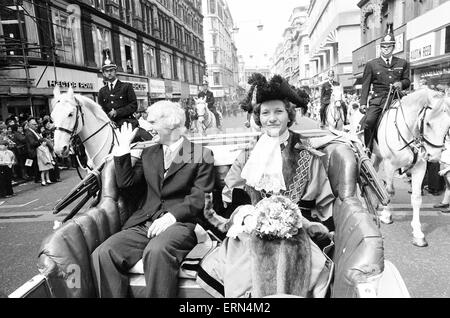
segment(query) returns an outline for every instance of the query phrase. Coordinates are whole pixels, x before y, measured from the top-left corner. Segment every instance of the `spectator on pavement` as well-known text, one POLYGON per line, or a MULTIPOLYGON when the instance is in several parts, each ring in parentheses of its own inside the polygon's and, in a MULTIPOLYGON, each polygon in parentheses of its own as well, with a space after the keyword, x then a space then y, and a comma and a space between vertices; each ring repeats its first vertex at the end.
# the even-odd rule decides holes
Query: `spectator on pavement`
POLYGON ((50 181, 49 171, 53 169, 54 167, 54 160, 49 148, 47 145, 47 141, 44 137, 39 140, 40 145, 37 149, 37 158, 39 169, 41 176, 41 184, 42 186, 46 186, 48 184, 52 184, 51 179, 50 181))
POLYGON ((0 140, 0 198, 4 197, 8 198, 14 195, 12 185, 12 168, 15 163, 15 158, 13 152, 7 149, 9 143, 5 140, 0 140))

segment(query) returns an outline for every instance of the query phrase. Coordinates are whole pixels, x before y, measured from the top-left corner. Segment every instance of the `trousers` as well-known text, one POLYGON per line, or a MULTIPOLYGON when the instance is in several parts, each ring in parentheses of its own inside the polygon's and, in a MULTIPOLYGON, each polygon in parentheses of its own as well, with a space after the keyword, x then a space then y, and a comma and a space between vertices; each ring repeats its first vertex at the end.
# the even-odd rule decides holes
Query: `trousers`
POLYGON ((147 234, 151 221, 141 225, 124 230, 112 236, 97 248, 91 255, 92 267, 95 286, 100 298, 123 298, 128 296, 129 281, 127 273, 141 258, 143 259, 145 282, 146 282, 145 297, 150 298, 176 298, 178 290, 178 273, 182 260, 198 243, 194 231, 195 225, 191 223, 176 223, 159 235, 151 239, 147 238, 147 234))

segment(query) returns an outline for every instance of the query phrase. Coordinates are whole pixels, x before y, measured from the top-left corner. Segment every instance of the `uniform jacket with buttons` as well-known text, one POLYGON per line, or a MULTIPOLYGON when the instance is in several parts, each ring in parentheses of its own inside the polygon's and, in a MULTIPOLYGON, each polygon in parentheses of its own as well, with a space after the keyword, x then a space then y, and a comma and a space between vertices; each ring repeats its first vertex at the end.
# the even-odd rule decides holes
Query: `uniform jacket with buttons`
POLYGON ((183 223, 197 223, 203 212, 205 201, 205 193, 211 193, 215 184, 214 165, 214 159, 211 150, 192 143, 185 138, 180 151, 174 159, 164 178, 164 157, 162 145, 157 145, 144 149, 140 160, 132 168, 130 154, 114 158, 117 184, 120 189, 132 189, 136 187, 146 187, 146 197, 140 207, 126 222, 122 229, 130 228, 148 221, 154 221, 167 212, 173 214, 177 221, 183 223))
POLYGON ((373 97, 370 101, 370 105, 374 105, 378 106, 382 105, 389 93, 390 88, 390 84, 394 84, 396 82, 401 82, 403 91, 409 87, 411 83, 409 78, 410 74, 410 69, 409 64, 406 60, 393 56, 389 67, 381 57, 371 60, 366 64, 363 76, 362 90, 360 102, 361 105, 367 105, 367 102, 372 83, 374 93, 373 97))
POLYGON ((329 105, 334 85, 335 86, 340 86, 340 83, 336 81, 333 81, 333 85, 328 81, 322 85, 321 94, 321 104, 322 106, 327 105, 329 105))
POLYGON ((113 119, 119 127, 126 121, 137 125, 137 120, 133 116, 137 109, 137 101, 135 93, 133 88, 130 83, 124 83, 118 80, 113 90, 110 90, 109 83, 100 89, 98 99, 100 105, 107 115, 112 109, 115 109, 117 114, 115 118, 113 119))

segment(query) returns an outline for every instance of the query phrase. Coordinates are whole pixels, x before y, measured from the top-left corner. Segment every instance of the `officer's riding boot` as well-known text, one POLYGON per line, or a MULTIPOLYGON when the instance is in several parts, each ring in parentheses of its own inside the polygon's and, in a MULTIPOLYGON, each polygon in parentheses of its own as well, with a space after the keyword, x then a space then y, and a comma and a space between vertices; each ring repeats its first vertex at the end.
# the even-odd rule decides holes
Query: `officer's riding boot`
POLYGON ((325 107, 321 107, 320 112, 320 117, 321 127, 325 127, 325 109, 326 109, 325 107))
POLYGON ((367 151, 368 149, 368 155, 370 159, 372 151, 373 144, 373 140, 371 140, 372 138, 372 133, 370 129, 366 128, 364 131, 364 140, 367 151))

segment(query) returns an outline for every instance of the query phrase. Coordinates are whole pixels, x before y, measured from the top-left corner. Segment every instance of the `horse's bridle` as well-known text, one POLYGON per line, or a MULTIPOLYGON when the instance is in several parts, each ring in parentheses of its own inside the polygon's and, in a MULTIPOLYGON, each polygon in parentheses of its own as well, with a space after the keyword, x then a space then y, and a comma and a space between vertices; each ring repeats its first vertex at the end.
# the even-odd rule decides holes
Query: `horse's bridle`
MULTIPOLYGON (((69 130, 65 128, 57 126, 56 125, 55 130, 63 132, 70 135, 69 143, 72 147, 73 145, 74 138, 77 134, 77 132, 79 125, 80 114, 83 127, 85 123, 84 114, 82 110, 82 106, 80 102, 75 98, 76 106, 76 117, 74 126, 72 130, 69 130)), ((84 140, 81 140, 81 144, 83 145, 89 140, 102 131, 106 126, 110 125, 113 131, 113 140, 109 152, 110 154, 114 146, 114 140, 117 138, 113 127, 110 121, 100 127, 99 129, 84 140)), ((91 160, 94 160, 98 153, 92 157, 91 160)), ((93 170, 89 166, 88 169, 93 170)), ((78 158, 78 153, 77 156, 78 158)), ((82 168, 85 169, 87 168, 82 168)))
POLYGON ((428 110, 432 109, 432 107, 428 105, 423 106, 418 115, 420 119, 419 122, 419 135, 416 137, 409 127, 406 125, 410 133, 413 137, 413 140, 409 142, 406 139, 401 133, 398 124, 397 119, 399 110, 401 110, 402 116, 406 124, 406 121, 402 103, 400 98, 399 101, 399 105, 396 110, 395 120, 394 123, 398 134, 401 139, 405 144, 399 151, 409 148, 413 154, 413 161, 409 168, 405 172, 409 170, 417 163, 419 155, 419 149, 424 150, 425 154, 427 151, 424 143, 433 148, 442 148, 446 145, 443 142, 441 145, 435 144, 428 139, 425 135, 424 129, 425 123, 426 114, 428 110))
POLYGON ((57 126, 54 128, 58 131, 61 131, 70 135, 70 140, 71 142, 73 138, 76 134, 78 129, 79 123, 79 116, 81 113, 82 123, 84 126, 84 113, 82 112, 81 105, 77 99, 75 99, 76 103, 76 118, 74 126, 72 130, 69 130, 65 128, 57 126))

